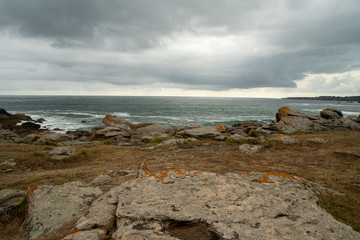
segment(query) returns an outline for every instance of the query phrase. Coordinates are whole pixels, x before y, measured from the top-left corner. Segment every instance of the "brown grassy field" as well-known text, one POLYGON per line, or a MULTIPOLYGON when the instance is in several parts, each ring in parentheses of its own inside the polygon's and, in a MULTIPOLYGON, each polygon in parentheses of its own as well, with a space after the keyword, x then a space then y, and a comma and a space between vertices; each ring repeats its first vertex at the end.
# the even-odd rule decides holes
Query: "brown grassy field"
MULTIPOLYGON (((300 143, 289 145, 275 145, 264 148, 259 153, 249 154, 243 154, 238 149, 238 142, 220 142, 205 140, 190 144, 149 149, 143 147, 123 147, 111 145, 101 145, 89 147, 75 147, 78 151, 77 155, 65 160, 52 160, 45 154, 56 146, 23 145, 0 142, 0 162, 9 159, 14 159, 18 164, 13 172, 4 173, 5 167, 0 167, 0 188, 26 189, 30 186, 42 184, 60 184, 75 180, 89 182, 100 173, 110 169, 123 170, 136 170, 137 164, 141 161, 145 161, 151 172, 169 169, 179 169, 196 170, 221 173, 230 172, 236 173, 245 171, 256 172, 282 172, 302 177, 326 187, 342 193, 343 195, 319 196, 319 204, 329 212, 338 220, 350 225, 355 231, 360 231, 360 158, 336 154, 334 150, 348 150, 360 153, 360 131, 331 131, 326 132, 307 134, 297 134, 292 136, 298 139, 300 143), (326 139, 329 143, 312 143, 306 140, 314 137, 326 139)), ((9 218, 2 217, 0 224, 0 230, 5 238, 10 235, 16 237, 17 229, 22 220, 21 216, 9 218)), ((111 183, 116 184, 123 182, 124 178, 115 178, 111 183)))

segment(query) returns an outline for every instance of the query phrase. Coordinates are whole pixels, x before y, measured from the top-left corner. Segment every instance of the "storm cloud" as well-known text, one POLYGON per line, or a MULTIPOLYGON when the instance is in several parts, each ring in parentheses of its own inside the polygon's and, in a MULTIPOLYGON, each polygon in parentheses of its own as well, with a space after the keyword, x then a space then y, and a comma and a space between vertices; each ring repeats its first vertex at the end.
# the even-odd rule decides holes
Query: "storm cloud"
MULTIPOLYGON (((292 1, 280 0, 275 1, 255 0, 242 1, 232 0, 200 0, 196 1, 184 0, 163 1, 157 0, 101 0, 0 0, 0 82, 4 89, 15 90, 19 87, 26 86, 41 89, 36 83, 54 83, 61 88, 59 83, 85 85, 96 82, 110 84, 116 86, 149 86, 153 85, 176 88, 221 91, 229 89, 243 89, 267 87, 278 88, 297 88, 297 83, 312 74, 326 74, 345 73, 360 70, 360 6, 357 0, 292 1)), ((350 74, 352 83, 360 80, 350 74)))

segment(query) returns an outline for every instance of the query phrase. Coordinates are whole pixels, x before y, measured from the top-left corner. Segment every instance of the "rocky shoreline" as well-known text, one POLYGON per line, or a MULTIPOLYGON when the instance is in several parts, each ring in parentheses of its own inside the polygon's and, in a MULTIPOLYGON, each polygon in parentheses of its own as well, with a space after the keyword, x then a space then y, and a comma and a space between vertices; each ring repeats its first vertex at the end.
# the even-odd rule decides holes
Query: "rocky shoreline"
POLYGON ((271 122, 267 124, 255 124, 251 122, 241 122, 228 126, 219 125, 209 126, 202 126, 194 124, 187 126, 172 127, 149 123, 134 124, 125 119, 111 115, 106 115, 103 120, 104 126, 94 128, 90 131, 77 130, 64 133, 59 133, 40 128, 45 119, 34 120, 30 117, 23 114, 10 114, 4 109, 0 109, 0 140, 3 140, 16 143, 25 143, 49 145, 80 145, 113 144, 123 146, 133 146, 142 145, 152 142, 160 142, 163 140, 170 140, 168 144, 178 143, 186 141, 195 141, 203 138, 212 139, 220 141, 229 140, 247 141, 255 138, 261 141, 271 140, 275 136, 279 134, 290 134, 298 132, 310 132, 332 130, 360 130, 360 116, 351 115, 344 118, 342 113, 339 109, 333 108, 322 110, 318 116, 307 115, 289 107, 281 107, 276 114, 276 122, 271 122))
MULTIPOLYGON (((26 205, 26 217, 23 227, 24 239, 51 239, 55 235, 61 235, 60 239, 68 240, 73 239, 210 239, 360 239, 360 234, 344 224, 337 221, 317 204, 317 194, 337 195, 338 193, 302 178, 283 173, 270 173, 248 172, 219 174, 202 171, 192 171, 177 169, 153 172, 140 162, 137 171, 127 170, 107 170, 88 183, 72 182, 61 185, 52 185, 32 186, 26 191, 4 189, 0 191, 0 216, 15 208, 26 205), (112 179, 117 177, 125 177, 131 180, 119 185, 109 185, 112 179)), ((142 145, 146 148, 154 148, 167 145, 184 144, 203 139, 210 139, 218 141, 234 141, 242 143, 239 147, 240 152, 248 154, 257 151, 261 147, 271 143, 293 144, 297 141, 290 134, 301 132, 312 132, 332 130, 360 130, 360 116, 349 116, 344 118, 339 109, 325 109, 317 116, 311 116, 287 107, 281 107, 276 114, 276 121, 265 125, 244 122, 235 124, 231 127, 219 125, 205 127, 196 125, 180 127, 171 127, 148 123, 134 124, 117 116, 107 115, 103 120, 104 126, 95 128, 90 131, 75 131, 62 134, 40 129, 40 124, 27 116, 20 114, 10 114, 1 108, 0 121, 0 139, 8 142, 20 144, 39 144, 59 146, 48 153, 50 158, 62 160, 77 152, 69 146, 80 145, 111 144, 125 146, 137 146, 142 145)), ((315 143, 321 142, 325 139, 310 139, 315 143)), ((8 161, 9 166, 15 162, 8 161)))

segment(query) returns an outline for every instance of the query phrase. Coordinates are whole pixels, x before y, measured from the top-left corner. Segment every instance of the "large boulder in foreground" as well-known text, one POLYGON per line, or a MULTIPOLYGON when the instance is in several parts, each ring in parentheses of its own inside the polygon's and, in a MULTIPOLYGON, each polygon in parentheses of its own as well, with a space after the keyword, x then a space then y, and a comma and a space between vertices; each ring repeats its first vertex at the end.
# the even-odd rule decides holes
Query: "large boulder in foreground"
POLYGON ((48 234, 62 226, 62 225, 75 220, 79 218, 87 211, 93 200, 103 193, 99 188, 97 188, 86 186, 80 182, 73 182, 58 186, 52 186, 48 185, 31 187, 28 191, 28 206, 27 219, 25 220, 26 228, 26 234, 29 239, 36 239, 44 234, 48 234))
POLYGON ((318 206, 316 197, 306 184, 306 180, 286 174, 276 173, 243 173, 239 174, 229 173, 222 175, 214 173, 178 170, 170 170, 147 175, 114 188, 94 202, 87 213, 80 219, 72 232, 64 239, 84 239, 80 236, 86 236, 90 239, 138 239, 185 239, 188 235, 195 239, 329 239, 360 239, 360 233, 355 232, 348 226, 335 220, 331 215, 318 206), (110 236, 102 236, 104 228, 109 233, 115 232, 110 236))

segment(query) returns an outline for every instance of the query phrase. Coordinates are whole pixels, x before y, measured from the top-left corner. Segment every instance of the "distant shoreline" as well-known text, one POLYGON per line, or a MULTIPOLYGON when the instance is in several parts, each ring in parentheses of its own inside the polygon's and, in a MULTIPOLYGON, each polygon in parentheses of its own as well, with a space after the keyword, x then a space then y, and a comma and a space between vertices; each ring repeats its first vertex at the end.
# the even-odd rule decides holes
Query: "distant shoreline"
POLYGON ((337 96, 320 96, 318 97, 292 97, 282 98, 285 99, 304 100, 315 100, 332 101, 343 101, 352 102, 356 102, 360 103, 360 96, 347 96, 343 97, 337 96))

